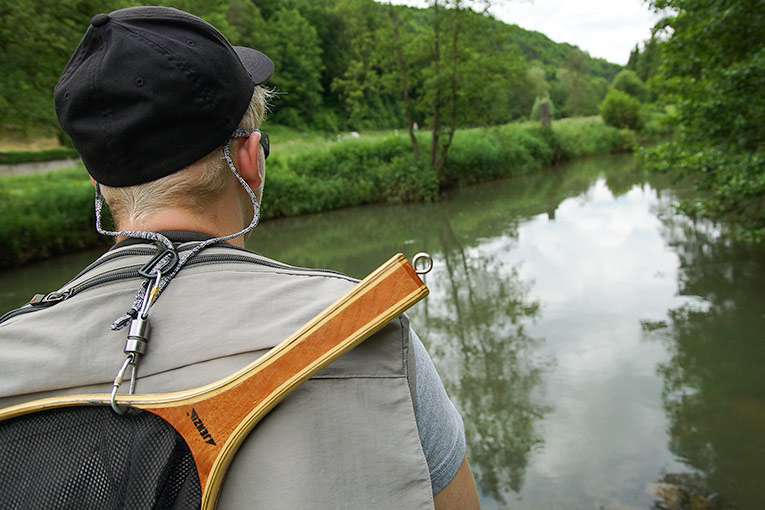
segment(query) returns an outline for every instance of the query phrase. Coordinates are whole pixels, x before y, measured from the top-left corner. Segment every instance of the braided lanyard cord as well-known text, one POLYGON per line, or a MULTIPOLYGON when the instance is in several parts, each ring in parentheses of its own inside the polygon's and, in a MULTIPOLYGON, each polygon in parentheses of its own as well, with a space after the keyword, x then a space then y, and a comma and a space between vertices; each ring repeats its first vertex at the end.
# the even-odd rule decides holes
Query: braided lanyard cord
MULTIPOLYGON (((121 330, 137 317, 138 310, 140 310, 147 292, 157 271, 162 271, 162 275, 157 286, 156 294, 152 300, 156 300, 175 276, 186 263, 190 259, 205 248, 213 244, 235 238, 246 234, 256 227, 259 220, 260 207, 257 199, 253 191, 235 168, 230 152, 230 138, 223 147, 224 157, 230 169, 249 195, 253 205, 253 216, 249 225, 238 232, 229 235, 213 238, 199 243, 188 252, 182 255, 177 254, 171 241, 165 236, 156 232, 140 231, 110 231, 103 229, 100 224, 103 199, 99 185, 96 183, 95 195, 96 230, 101 234, 115 237, 120 236, 150 240, 162 245, 166 248, 167 254, 158 261, 149 277, 144 279, 138 289, 132 306, 126 313, 115 320, 111 326, 112 330, 121 330), (167 272, 162 269, 176 257, 178 261, 174 268, 167 272)), ((240 129, 236 129, 233 136, 239 135, 240 129)))

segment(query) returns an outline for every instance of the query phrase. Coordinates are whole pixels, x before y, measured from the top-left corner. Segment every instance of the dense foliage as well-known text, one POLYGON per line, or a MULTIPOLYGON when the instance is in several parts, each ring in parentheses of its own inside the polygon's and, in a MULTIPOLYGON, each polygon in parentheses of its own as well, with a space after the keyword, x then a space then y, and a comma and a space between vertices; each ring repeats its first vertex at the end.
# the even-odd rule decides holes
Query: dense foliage
POLYGON ((654 33, 650 38, 644 42, 642 48, 639 43, 631 52, 626 68, 636 73, 639 78, 644 82, 646 82, 653 77, 657 75, 662 56, 661 54, 662 46, 654 33))
MULTIPOLYGON (((684 203, 682 209, 691 215, 701 215, 727 223, 738 237, 746 239, 762 239, 765 234, 765 132, 762 128, 765 110, 765 4, 761 0, 652 0, 651 5, 657 9, 666 9, 669 14, 655 29, 658 35, 667 39, 659 44, 661 64, 652 82, 665 99, 676 104, 678 128, 675 140, 646 153, 647 161, 655 169, 693 178, 700 193, 699 198, 684 203)), ((652 64, 650 59, 644 59, 644 68, 649 69, 652 64)), ((639 73, 641 58, 634 58, 639 73)))
MULTIPOLYGON (((277 70, 270 84, 280 92, 273 108, 272 122, 302 129, 315 128, 331 131, 369 128, 402 127, 407 125, 402 97, 402 75, 406 74, 412 119, 422 127, 432 126, 434 107, 441 106, 444 120, 451 111, 448 88, 456 90, 456 127, 502 124, 528 115, 537 96, 548 93, 558 107, 557 115, 596 115, 597 106, 620 66, 592 58, 570 45, 554 43, 540 33, 530 32, 465 8, 464 2, 442 0, 437 24, 433 8, 411 8, 364 0, 166 0, 160 3, 196 13, 218 27, 233 43, 254 46, 272 56, 277 70), (440 63, 433 57, 436 34, 440 39, 440 63)), ((0 131, 32 134, 56 130, 51 91, 93 14, 145 2, 137 0, 0 0, 0 131)))

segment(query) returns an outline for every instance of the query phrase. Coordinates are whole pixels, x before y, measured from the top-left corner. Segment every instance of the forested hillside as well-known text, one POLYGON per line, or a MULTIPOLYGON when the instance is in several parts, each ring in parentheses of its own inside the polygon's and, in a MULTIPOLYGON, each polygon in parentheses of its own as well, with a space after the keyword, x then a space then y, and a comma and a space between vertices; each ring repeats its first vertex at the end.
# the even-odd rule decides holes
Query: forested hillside
MULTIPOLYGON (((168 0, 162 3, 198 14, 219 28, 233 43, 259 48, 273 58, 277 71, 269 84, 278 91, 271 122, 301 129, 340 130, 407 126, 406 111, 402 93, 404 79, 412 120, 422 127, 431 125, 434 106, 440 102, 449 110, 446 89, 453 91, 456 127, 500 124, 528 116, 537 97, 550 96, 555 117, 594 114, 620 66, 590 57, 572 45, 555 43, 542 34, 512 26, 482 14, 459 8, 419 9, 364 0, 168 0), (436 35, 440 41, 438 58, 434 58, 436 35)), ((52 89, 93 14, 146 2, 126 0, 0 0, 0 131, 20 135, 52 132, 56 125, 52 102, 52 89)))

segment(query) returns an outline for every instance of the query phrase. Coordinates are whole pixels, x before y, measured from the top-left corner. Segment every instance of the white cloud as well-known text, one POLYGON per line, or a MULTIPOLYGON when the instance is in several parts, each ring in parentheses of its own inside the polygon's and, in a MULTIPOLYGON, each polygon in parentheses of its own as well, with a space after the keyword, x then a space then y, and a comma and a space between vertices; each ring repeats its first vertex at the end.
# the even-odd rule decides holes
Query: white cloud
POLYGON ((508 23, 518 24, 522 28, 542 32, 556 42, 566 42, 576 45, 594 57, 599 57, 615 63, 625 64, 634 45, 650 37, 650 29, 656 22, 657 16, 653 14, 643 0, 580 0, 576 2, 563 0, 536 0, 532 2, 505 2, 493 8, 493 13, 500 19, 508 23))
MULTIPOLYGON (((631 50, 639 43, 650 37, 650 30, 659 18, 650 10, 645 0, 541 0, 525 1, 518 0, 498 2, 492 9, 492 13, 498 18, 507 23, 516 24, 525 29, 541 32, 556 42, 564 42, 576 45, 594 57, 599 57, 618 64, 626 64, 631 50)), ((423 0, 394 0, 393 4, 405 4, 422 7, 426 4, 423 0)))

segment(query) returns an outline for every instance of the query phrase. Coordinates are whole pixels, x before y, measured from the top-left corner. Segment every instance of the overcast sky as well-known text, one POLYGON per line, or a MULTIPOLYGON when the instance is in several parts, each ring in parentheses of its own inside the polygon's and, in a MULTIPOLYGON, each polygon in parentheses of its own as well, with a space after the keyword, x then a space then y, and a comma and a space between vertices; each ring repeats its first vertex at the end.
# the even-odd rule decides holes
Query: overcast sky
MULTIPOLYGON (((510 24, 516 24, 525 29, 539 31, 554 41, 574 44, 594 57, 599 57, 618 64, 626 64, 630 53, 636 44, 650 37, 650 29, 655 23, 657 19, 643 0, 532 0, 515 0, 502 2, 491 10, 496 17, 510 24)), ((413 0, 394 0, 394 3, 405 3, 411 5, 422 5, 423 1, 413 0)))
POLYGON ((644 0, 535 0, 532 2, 507 2, 493 9, 494 14, 500 19, 508 23, 514 23, 526 29, 542 32, 556 42, 567 42, 578 46, 592 56, 604 58, 609 61, 620 64, 626 64, 630 53, 636 44, 650 37, 650 29, 658 19, 649 9, 644 0))

